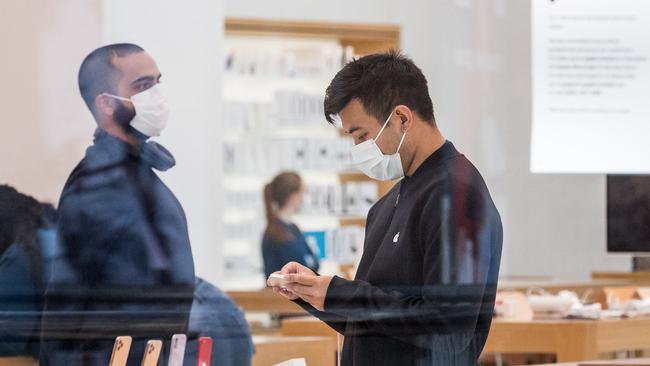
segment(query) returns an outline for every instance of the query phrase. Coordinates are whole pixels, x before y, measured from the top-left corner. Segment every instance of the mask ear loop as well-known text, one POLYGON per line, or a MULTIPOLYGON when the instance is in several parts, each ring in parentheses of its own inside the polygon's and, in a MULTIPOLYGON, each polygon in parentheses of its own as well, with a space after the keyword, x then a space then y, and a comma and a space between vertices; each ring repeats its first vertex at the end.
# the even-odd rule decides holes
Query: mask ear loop
POLYGON ((132 102, 131 99, 122 97, 108 93, 102 93, 102 94, 113 98, 119 100, 128 102, 132 102))
POLYGON ((337 366, 341 366, 341 360, 342 348, 340 340, 340 335, 337 331, 337 366))
POLYGON ((376 137, 375 138, 374 137, 375 143, 387 125, 390 120, 392 116, 392 111, 391 113, 383 125, 376 137))
POLYGON ((405 138, 406 132, 404 132, 397 149, 396 153, 398 153, 402 145, 405 138))

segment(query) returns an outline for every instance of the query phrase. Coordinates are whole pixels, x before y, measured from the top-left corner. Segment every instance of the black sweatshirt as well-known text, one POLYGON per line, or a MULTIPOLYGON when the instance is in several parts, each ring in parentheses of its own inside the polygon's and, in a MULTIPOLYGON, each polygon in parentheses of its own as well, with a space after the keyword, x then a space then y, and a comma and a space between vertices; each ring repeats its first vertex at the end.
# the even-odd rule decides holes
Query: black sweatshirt
POLYGON ((486 341, 492 317, 502 245, 502 227, 500 217, 483 179, 475 167, 448 142, 426 159, 411 177, 406 177, 372 207, 368 215, 363 255, 354 282, 334 276, 325 298, 325 312, 320 312, 300 300, 302 306, 345 336, 342 358, 342 365, 475 365, 486 341))

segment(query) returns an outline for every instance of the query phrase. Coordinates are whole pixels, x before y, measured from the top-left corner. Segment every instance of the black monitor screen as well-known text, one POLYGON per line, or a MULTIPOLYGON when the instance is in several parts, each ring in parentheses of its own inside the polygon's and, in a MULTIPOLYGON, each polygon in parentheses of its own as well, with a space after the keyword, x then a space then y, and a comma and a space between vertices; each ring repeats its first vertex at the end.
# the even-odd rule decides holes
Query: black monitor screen
POLYGON ((607 248, 609 252, 650 252, 650 175, 608 175, 607 180, 607 248))

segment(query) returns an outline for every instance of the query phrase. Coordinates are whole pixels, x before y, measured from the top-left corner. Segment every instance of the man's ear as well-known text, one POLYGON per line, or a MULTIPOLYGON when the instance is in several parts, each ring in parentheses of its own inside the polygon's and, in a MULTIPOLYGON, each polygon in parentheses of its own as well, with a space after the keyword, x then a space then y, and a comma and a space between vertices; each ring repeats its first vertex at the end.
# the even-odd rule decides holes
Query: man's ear
POLYGON ((395 109, 395 115, 399 118, 400 128, 402 132, 406 132, 409 128, 410 129, 413 123, 413 114, 411 110, 407 106, 403 105, 398 105, 395 109))
POLYGON ((113 115, 116 108, 116 100, 104 94, 100 94, 95 97, 95 107, 97 112, 104 115, 113 115))

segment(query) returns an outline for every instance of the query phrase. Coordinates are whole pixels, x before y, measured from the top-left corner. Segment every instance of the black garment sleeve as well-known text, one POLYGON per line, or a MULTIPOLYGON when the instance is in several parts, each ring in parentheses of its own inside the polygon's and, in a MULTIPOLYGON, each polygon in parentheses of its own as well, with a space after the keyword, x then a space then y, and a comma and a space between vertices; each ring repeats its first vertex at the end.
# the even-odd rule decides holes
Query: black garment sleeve
POLYGON ((305 301, 300 299, 292 301, 301 307, 312 315, 318 318, 324 322, 334 330, 340 334, 344 335, 345 333, 347 322, 347 318, 330 312, 322 312, 318 310, 305 301))
POLYGON ((169 264, 164 261, 164 255, 152 251, 159 248, 158 239, 139 198, 126 179, 117 179, 111 184, 78 191, 63 200, 60 207, 59 238, 67 263, 73 271, 73 276, 61 279, 56 270, 48 285, 46 314, 43 329, 43 337, 58 339, 108 339, 121 334, 140 335, 164 335, 187 330, 188 313, 176 303, 186 303, 187 295, 191 299, 191 287, 160 283, 159 278, 169 264))
MULTIPOLYGON (((333 279, 326 294, 325 311, 342 317, 356 324, 356 331, 371 334, 383 334, 394 337, 452 335, 458 340, 453 346, 463 350, 475 335, 479 316, 482 311, 491 311, 491 307, 483 304, 492 300, 495 286, 488 286, 488 271, 492 259, 494 246, 500 237, 501 227, 496 210, 487 209, 486 205, 491 199, 475 189, 465 178, 455 182, 450 178, 429 194, 429 198, 423 206, 419 221, 415 228, 417 241, 421 244, 422 266, 422 283, 388 287, 380 287, 361 280, 350 281, 337 277, 333 279)), ((435 347, 435 342, 424 340, 431 347, 435 347)))

